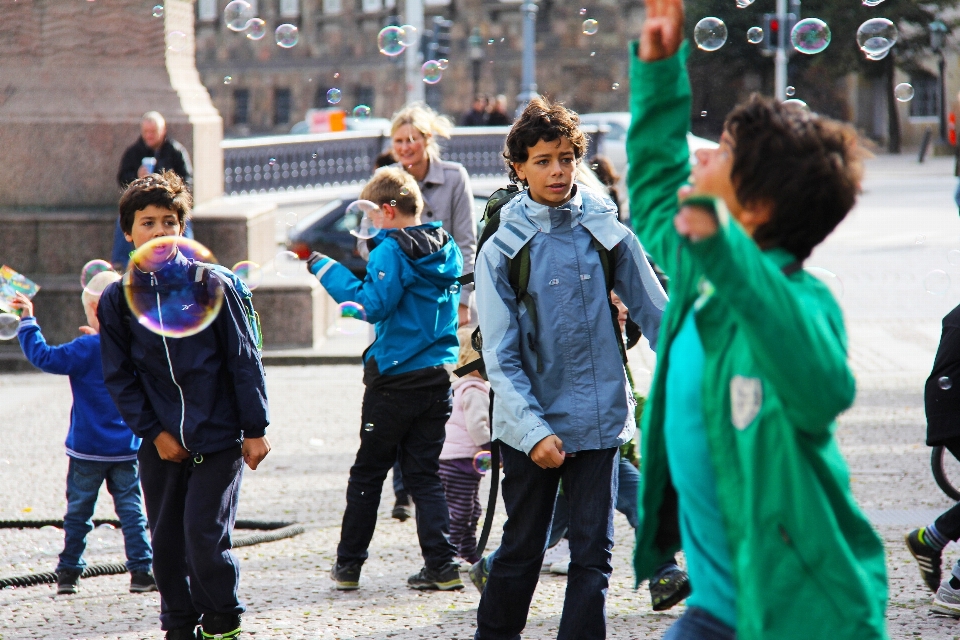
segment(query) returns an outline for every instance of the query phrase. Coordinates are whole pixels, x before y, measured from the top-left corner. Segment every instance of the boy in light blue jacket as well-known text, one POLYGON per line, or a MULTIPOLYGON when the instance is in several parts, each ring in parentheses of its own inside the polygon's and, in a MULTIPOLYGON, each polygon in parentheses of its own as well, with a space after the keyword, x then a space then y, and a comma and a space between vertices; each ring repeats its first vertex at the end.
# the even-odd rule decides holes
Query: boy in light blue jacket
POLYGON ((86 546, 86 537, 93 527, 92 518, 101 485, 106 482, 123 530, 128 569, 131 573, 130 592, 157 591, 152 571, 152 551, 139 481, 140 477, 137 459, 141 439, 133 434, 121 417, 104 383, 100 346, 99 325, 96 314, 100 291, 121 277, 113 272, 102 272, 90 280, 81 296, 88 323, 81 331, 85 334, 64 345, 48 346, 34 315, 32 301, 19 293, 13 305, 22 312, 18 338, 24 353, 31 364, 45 372, 69 376, 73 397, 70 426, 65 444, 69 462, 67 481, 67 512, 64 518, 65 543, 56 569, 59 595, 78 593, 81 574, 86 566, 82 556, 86 546))
POLYGON ((615 205, 606 197, 573 183, 577 167, 588 145, 575 113, 539 97, 531 101, 508 135, 505 153, 512 180, 523 183, 527 190, 501 208, 499 228, 478 253, 475 279, 485 367, 494 393, 493 438, 500 442, 504 471, 503 496, 508 517, 499 551, 491 566, 478 611, 477 640, 512 640, 521 634, 538 580, 561 478, 570 506, 569 536, 571 557, 567 590, 558 636, 559 640, 605 638, 605 597, 612 569, 613 515, 617 492, 618 447, 635 437, 634 399, 624 370, 619 327, 611 313, 607 278, 655 350, 666 297, 634 234, 619 222, 615 205), (529 279, 523 296, 510 270, 529 251, 529 279))

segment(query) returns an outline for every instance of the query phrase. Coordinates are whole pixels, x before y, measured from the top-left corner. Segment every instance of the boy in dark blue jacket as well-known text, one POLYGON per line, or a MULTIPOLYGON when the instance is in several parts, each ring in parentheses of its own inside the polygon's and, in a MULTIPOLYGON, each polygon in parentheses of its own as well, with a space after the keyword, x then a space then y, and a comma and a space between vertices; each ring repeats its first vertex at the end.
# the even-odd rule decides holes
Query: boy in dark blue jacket
MULTIPOLYGON (((268 416, 264 375, 255 337, 242 302, 230 280, 209 266, 191 259, 175 248, 159 265, 130 265, 122 282, 111 284, 103 293, 98 312, 105 383, 129 427, 146 441, 139 451, 142 484, 153 540, 156 580, 161 596, 161 625, 168 640, 202 638, 236 638, 240 632, 240 614, 245 610, 237 595, 240 566, 230 551, 244 461, 254 470, 271 449, 265 434, 268 416), (156 297, 158 308, 168 315, 193 283, 214 283, 217 278, 224 295, 221 309, 210 325, 191 336, 173 338, 149 331, 132 312, 124 295, 156 297)), ((170 171, 160 175, 150 175, 132 182, 120 199, 120 221, 126 237, 138 248, 156 238, 181 235, 192 200, 181 179, 170 171)))
POLYGON ((366 277, 361 281, 336 261, 315 252, 308 261, 308 267, 335 300, 341 303, 351 301, 362 305, 368 322, 375 323, 376 339, 364 354, 364 394, 360 434, 361 444, 350 473, 341 537, 331 576, 340 590, 357 589, 361 570, 375 527, 383 481, 396 460, 400 463, 405 484, 416 505, 417 528, 425 566, 407 581, 411 588, 425 590, 463 589, 457 564, 452 561, 457 551, 449 539, 448 511, 439 474, 439 459, 452 406, 450 372, 457 360, 459 345, 456 334, 459 286, 456 282, 463 265, 459 248, 438 222, 421 224, 423 201, 415 179, 403 169, 389 167, 378 170, 360 195, 380 207, 374 216, 382 230, 372 240, 366 277))
POLYGON ((23 352, 31 364, 45 372, 69 376, 73 398, 70 427, 65 444, 69 462, 67 478, 67 510, 64 520, 64 547, 57 566, 58 594, 73 594, 79 591, 80 578, 86 564, 82 557, 86 546, 86 537, 93 527, 92 518, 101 485, 105 480, 121 523, 127 560, 126 565, 131 574, 130 592, 156 591, 156 586, 151 570, 152 554, 140 486, 137 453, 141 440, 132 433, 119 414, 104 384, 96 312, 100 295, 95 293, 120 277, 114 272, 103 272, 91 279, 81 297, 89 326, 81 327, 83 335, 68 343, 53 347, 47 345, 36 319, 31 300, 19 292, 13 306, 22 312, 18 336, 23 352))

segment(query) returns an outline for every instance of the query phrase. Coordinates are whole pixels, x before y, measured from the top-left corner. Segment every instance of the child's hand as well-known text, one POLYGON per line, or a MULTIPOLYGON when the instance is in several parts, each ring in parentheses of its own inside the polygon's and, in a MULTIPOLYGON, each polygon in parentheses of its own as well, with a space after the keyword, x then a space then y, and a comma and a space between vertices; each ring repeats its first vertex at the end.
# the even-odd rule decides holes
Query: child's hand
POLYGON ((715 216, 704 207, 695 205, 686 205, 681 207, 674 219, 675 228, 679 234, 695 242, 712 237, 718 231, 718 224, 715 216))
POLYGON ((90 326, 85 325, 78 328, 80 333, 86 335, 98 335, 98 331, 90 326))
POLYGON ((683 40, 684 9, 682 0, 646 0, 647 16, 642 28, 639 51, 639 58, 645 62, 651 62, 669 58, 676 54, 683 40))
POLYGON ((252 470, 256 470, 259 464, 271 450, 270 444, 266 436, 259 438, 245 438, 243 442, 242 449, 243 458, 247 465, 252 470))
POLYGON ((558 468, 563 464, 565 455, 562 448, 564 443, 555 435, 551 435, 538 442, 530 453, 530 457, 532 461, 543 469, 552 468, 558 468))
POLYGON ((34 317, 34 310, 32 302, 28 297, 21 292, 16 292, 14 300, 11 302, 11 306, 21 311, 21 317, 34 317))
POLYGON ((163 431, 153 441, 162 460, 178 463, 186 459, 190 454, 170 432, 163 431))

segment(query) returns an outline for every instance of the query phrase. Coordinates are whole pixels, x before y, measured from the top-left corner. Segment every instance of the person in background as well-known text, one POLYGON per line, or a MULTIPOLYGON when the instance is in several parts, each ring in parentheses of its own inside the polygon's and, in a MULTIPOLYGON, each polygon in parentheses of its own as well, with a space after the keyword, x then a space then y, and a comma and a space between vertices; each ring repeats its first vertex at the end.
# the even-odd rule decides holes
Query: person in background
POLYGON ((512 119, 507 112, 507 99, 505 95, 498 94, 492 104, 486 121, 487 126, 506 126, 512 124, 512 119))
POLYGON ((615 204, 619 210, 621 203, 619 193, 616 186, 620 178, 611 162, 607 157, 596 155, 586 162, 606 188, 607 194, 615 204))
POLYGON ((460 126, 487 126, 487 109, 489 102, 488 96, 481 94, 477 94, 474 98, 470 111, 463 115, 460 122, 460 126))

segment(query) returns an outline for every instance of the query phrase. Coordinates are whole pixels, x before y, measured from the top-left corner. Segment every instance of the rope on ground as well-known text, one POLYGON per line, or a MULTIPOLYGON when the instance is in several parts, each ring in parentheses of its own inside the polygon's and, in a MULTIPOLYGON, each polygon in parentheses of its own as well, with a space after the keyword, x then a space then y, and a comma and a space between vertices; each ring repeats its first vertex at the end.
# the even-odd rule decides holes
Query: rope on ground
POLYGON ((296 536, 305 532, 305 528, 299 524, 292 524, 267 533, 259 533, 233 539, 233 548, 241 547, 279 540, 296 536))
MULTIPOLYGON (((22 587, 53 583, 57 583, 57 574, 52 572, 39 573, 0 579, 0 589, 11 587, 22 587)), ((126 573, 127 569, 125 565, 116 563, 91 565, 86 568, 81 575, 82 578, 89 578, 104 575, 116 575, 126 573)))

